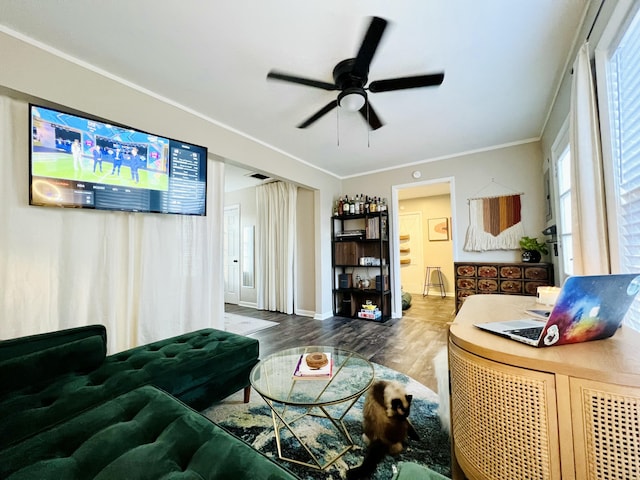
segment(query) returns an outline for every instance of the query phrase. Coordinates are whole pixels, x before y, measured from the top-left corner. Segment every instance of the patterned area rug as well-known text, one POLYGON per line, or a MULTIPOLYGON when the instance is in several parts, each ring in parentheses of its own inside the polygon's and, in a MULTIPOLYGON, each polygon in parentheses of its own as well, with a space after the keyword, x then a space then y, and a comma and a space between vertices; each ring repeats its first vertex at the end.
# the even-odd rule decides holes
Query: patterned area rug
POLYGON ((278 325, 278 323, 239 315, 225 312, 224 316, 225 330, 229 332, 247 336, 258 331, 263 330, 278 325))
MULTIPOLYGON (((202 413, 212 420, 254 447, 283 465, 304 480, 333 480, 344 479, 348 469, 361 463, 365 452, 365 446, 362 440, 362 411, 364 396, 360 398, 347 414, 344 421, 356 446, 324 471, 316 470, 277 458, 277 447, 269 408, 257 392, 252 391, 250 404, 244 404, 240 395, 234 396, 210 408, 202 413)), ((450 441, 447 432, 442 429, 437 413, 438 397, 436 393, 409 377, 386 367, 374 363, 376 379, 397 380, 405 385, 407 392, 413 395, 410 418, 420 437, 419 441, 409 440, 407 447, 401 454, 395 457, 387 456, 377 469, 373 478, 379 480, 392 478, 399 462, 411 461, 428 467, 450 478, 450 441)), ((325 419, 306 417, 294 424, 296 431, 322 461, 344 448, 344 444, 325 419)), ((282 431, 283 454, 290 458, 306 462, 311 459, 287 430, 282 431)))

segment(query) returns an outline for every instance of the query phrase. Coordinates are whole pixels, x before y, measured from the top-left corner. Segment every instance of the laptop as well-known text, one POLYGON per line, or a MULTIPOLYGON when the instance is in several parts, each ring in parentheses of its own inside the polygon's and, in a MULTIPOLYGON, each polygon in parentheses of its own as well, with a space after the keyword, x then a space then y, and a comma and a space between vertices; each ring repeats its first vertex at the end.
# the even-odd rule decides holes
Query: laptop
POLYGON ((562 287, 555 304, 546 321, 532 319, 523 319, 473 324, 478 328, 536 347, 542 347, 583 342, 607 338, 613 336, 623 319, 640 288, 640 274, 613 274, 606 275, 572 276, 567 279, 562 287))

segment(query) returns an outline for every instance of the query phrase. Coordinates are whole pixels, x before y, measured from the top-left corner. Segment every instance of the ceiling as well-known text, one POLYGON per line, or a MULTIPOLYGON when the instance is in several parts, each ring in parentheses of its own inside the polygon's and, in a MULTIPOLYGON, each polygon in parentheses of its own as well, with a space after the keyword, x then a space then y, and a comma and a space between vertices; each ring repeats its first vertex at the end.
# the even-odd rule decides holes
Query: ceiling
MULTIPOLYGON (((343 179, 367 171, 377 171, 540 138, 588 0, 352 0, 264 0, 171 1, 167 0, 0 0, 0 28, 30 39, 190 109, 222 125, 343 179), (337 108, 304 130, 295 127, 337 96, 335 92, 265 78, 271 69, 332 83, 332 69, 339 61, 356 55, 372 15, 390 21, 370 66, 369 81, 445 71, 444 82, 439 86, 369 94, 369 100, 385 126, 372 132, 359 114, 337 108)), ((215 154, 215 144, 208 147, 215 154)))
POLYGON ((227 164, 225 167, 225 179, 224 186, 225 192, 233 192, 247 188, 254 187, 273 180, 270 178, 262 178, 262 172, 258 172, 237 166, 233 164, 227 164), (256 174, 260 176, 257 179, 255 176, 256 174))

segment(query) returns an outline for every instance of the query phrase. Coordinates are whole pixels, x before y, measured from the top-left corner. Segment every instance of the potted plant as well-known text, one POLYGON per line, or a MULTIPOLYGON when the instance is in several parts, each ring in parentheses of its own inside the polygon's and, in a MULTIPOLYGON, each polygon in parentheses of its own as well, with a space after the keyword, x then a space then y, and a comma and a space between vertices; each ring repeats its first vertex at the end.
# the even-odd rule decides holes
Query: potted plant
POLYGON ((525 236, 520 239, 519 244, 521 248, 522 252, 522 261, 528 263, 536 263, 540 262, 542 254, 547 255, 549 252, 547 246, 544 242, 540 242, 535 238, 525 236))

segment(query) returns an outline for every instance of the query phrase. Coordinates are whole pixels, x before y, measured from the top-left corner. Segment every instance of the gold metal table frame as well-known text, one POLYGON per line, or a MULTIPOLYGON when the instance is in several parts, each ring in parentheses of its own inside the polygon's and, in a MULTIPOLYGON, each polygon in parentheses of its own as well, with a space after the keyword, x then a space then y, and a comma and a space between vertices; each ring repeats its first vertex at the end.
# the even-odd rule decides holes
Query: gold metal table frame
POLYGON ((353 448, 355 444, 348 431, 344 421, 345 416, 362 395, 372 385, 374 378, 373 365, 363 357, 353 352, 333 347, 319 346, 308 346, 284 350, 268 356, 255 366, 250 376, 252 386, 270 407, 279 459, 319 470, 325 470, 353 448), (313 450, 296 430, 296 423, 306 417, 324 418, 336 433, 336 437, 344 443, 344 448, 328 458, 317 454, 313 450), (334 364, 331 379, 293 379, 293 372, 301 355, 316 351, 331 353, 334 364), (281 430, 288 430, 309 457, 310 462, 292 458, 283 454, 281 430))

